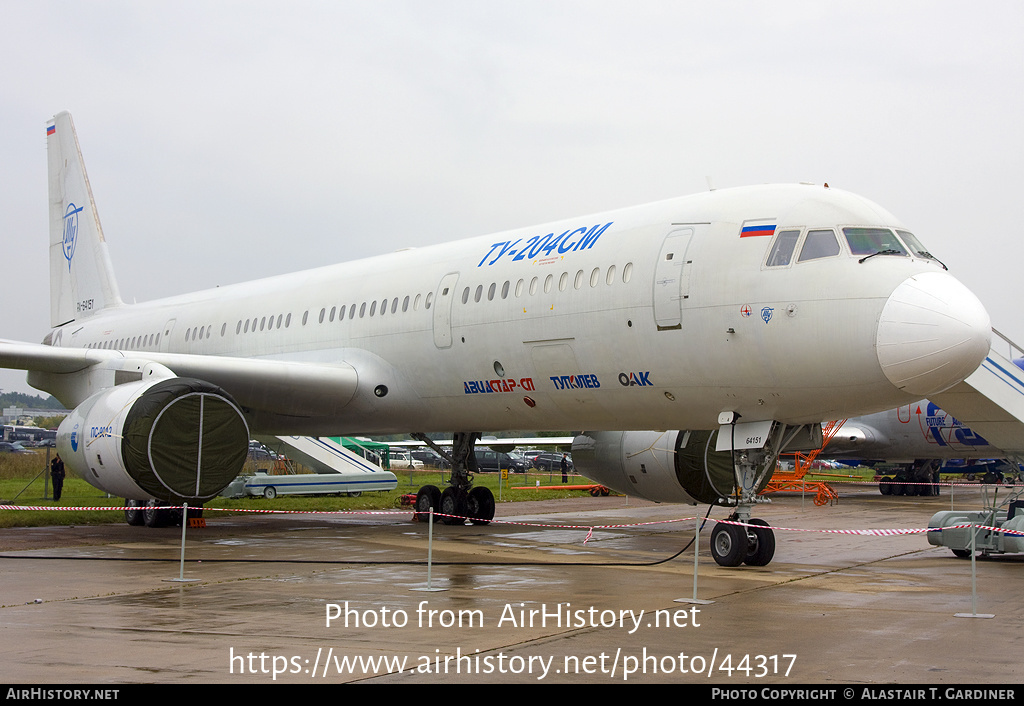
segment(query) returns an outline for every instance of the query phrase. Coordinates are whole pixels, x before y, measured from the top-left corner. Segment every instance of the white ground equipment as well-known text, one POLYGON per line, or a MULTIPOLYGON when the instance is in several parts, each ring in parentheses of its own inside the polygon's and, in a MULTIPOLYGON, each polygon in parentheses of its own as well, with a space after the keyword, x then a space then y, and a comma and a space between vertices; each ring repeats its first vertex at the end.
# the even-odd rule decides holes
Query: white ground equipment
POLYGON ((973 549, 983 555, 1024 552, 1024 535, 1012 534, 986 528, 996 528, 1024 533, 1024 500, 1019 499, 1024 493, 1024 489, 1014 488, 1002 502, 998 502, 998 487, 991 489, 993 502, 989 502, 990 487, 985 486, 983 490, 984 510, 970 511, 955 510, 938 512, 930 519, 929 528, 944 528, 939 532, 928 532, 928 543, 937 546, 946 546, 959 558, 971 557, 973 536, 973 549))
POLYGON ((288 456, 317 472, 308 474, 273 475, 260 471, 249 477, 236 479, 222 494, 232 497, 247 495, 261 496, 272 499, 280 495, 340 494, 357 495, 365 491, 393 490, 397 485, 397 477, 391 472, 370 461, 327 438, 284 436, 275 438, 288 447, 288 456))

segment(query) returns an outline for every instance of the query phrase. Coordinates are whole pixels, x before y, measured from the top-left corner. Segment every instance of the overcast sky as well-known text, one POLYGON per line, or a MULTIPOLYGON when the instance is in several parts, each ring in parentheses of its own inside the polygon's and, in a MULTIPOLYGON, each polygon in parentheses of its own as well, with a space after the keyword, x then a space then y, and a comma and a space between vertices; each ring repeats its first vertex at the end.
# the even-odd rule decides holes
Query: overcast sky
MULTIPOLYGON (((73 115, 122 295, 131 302, 700 191, 708 188, 772 182, 822 182, 862 194, 893 212, 984 301, 996 327, 1024 345, 1024 326, 1014 306, 1024 246, 1012 222, 1023 188, 1024 4, 1017 2, 642 2, 338 1, 322 2, 56 2, 0 0, 0 217, 4 290, 0 337, 39 342, 49 329, 45 122, 62 109, 73 115)), ((22 373, 0 371, 0 390, 30 391, 22 373)))

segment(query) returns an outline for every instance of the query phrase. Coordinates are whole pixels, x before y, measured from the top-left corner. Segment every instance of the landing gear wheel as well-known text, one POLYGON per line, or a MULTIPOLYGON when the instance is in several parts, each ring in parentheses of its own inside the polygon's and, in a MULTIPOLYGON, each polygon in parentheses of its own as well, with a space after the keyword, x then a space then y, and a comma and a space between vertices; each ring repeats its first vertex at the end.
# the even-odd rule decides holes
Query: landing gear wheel
POLYGON ((146 527, 154 528, 165 526, 168 522, 167 511, 157 509, 160 503, 156 500, 147 500, 142 511, 143 515, 143 521, 146 527))
POLYGON ((347 497, 357 498, 361 496, 361 491, 354 491, 352 492, 347 493, 347 497))
POLYGON ((714 559, 720 566, 729 567, 736 567, 743 563, 748 553, 748 540, 745 528, 734 525, 718 523, 712 532, 711 539, 711 552, 714 559))
POLYGON ((960 549, 951 549, 952 553, 958 558, 963 559, 970 558, 971 554, 970 550, 960 549))
POLYGON ((882 495, 893 495, 892 478, 887 476, 883 477, 879 483, 879 490, 882 495))
POLYGON ((768 527, 768 523, 759 519, 750 519, 748 524, 761 526, 765 528, 753 527, 748 528, 748 545, 747 554, 744 562, 751 566, 767 566, 773 558, 776 546, 774 532, 768 527))
POLYGON ((471 519, 471 523, 475 525, 488 525, 494 516, 495 510, 495 501, 492 493, 487 487, 473 487, 468 494, 467 509, 467 514, 471 519))
POLYGON ((982 483, 991 485, 999 482, 998 476, 992 472, 986 472, 982 479, 982 483))
POLYGON ((440 511, 443 515, 442 522, 448 525, 464 525, 467 514, 468 496, 464 490, 454 487, 448 487, 441 493, 440 506, 440 511))
POLYGON ((440 489, 432 485, 428 485, 420 488, 417 495, 414 507, 416 512, 416 520, 424 522, 429 521, 429 514, 432 507, 435 513, 440 511, 441 501, 441 493, 440 489))
POLYGON ((277 497, 277 489, 273 486, 266 486, 263 491, 263 496, 265 499, 272 500, 277 497))
POLYGON ((126 523, 131 526, 142 526, 144 523, 144 516, 142 508, 142 502, 138 500, 126 499, 126 507, 124 511, 125 519, 126 523))

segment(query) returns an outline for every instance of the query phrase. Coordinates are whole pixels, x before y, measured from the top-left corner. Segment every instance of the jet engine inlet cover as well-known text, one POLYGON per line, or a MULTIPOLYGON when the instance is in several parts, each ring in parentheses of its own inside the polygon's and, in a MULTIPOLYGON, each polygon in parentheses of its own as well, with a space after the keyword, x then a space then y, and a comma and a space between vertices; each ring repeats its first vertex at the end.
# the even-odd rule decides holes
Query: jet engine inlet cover
POLYGON ((176 496, 194 498, 212 498, 239 473, 246 459, 249 433, 244 417, 224 389, 203 381, 187 378, 172 378, 155 384, 136 401, 125 419, 122 441, 122 457, 126 468, 139 486, 156 497, 166 497, 169 492, 176 496))

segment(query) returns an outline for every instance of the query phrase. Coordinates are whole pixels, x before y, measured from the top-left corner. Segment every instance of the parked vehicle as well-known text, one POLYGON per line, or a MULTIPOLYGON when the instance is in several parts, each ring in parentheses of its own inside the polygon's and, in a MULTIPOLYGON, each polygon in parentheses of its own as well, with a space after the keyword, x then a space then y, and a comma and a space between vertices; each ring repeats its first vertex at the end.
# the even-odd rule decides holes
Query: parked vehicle
MULTIPOLYGON (((544 452, 535 456, 532 463, 535 469, 549 471, 561 469, 561 465, 562 453, 556 453, 544 452)), ((569 472, 574 469, 571 457, 567 456, 569 472)))
POLYGON ((476 448, 475 453, 479 472, 496 472, 507 469, 515 473, 526 473, 528 464, 524 457, 515 453, 496 452, 485 448, 476 448))
POLYGON ((277 453, 267 448, 257 441, 251 441, 248 450, 248 458, 255 461, 275 461, 279 459, 279 457, 277 453))
POLYGON ((0 442, 0 453, 10 453, 29 454, 33 452, 26 448, 19 442, 0 442))
POLYGON ((425 467, 444 469, 450 465, 445 459, 432 450, 428 449, 415 449, 410 452, 413 458, 423 462, 425 467))
POLYGON ((392 451, 389 453, 390 461, 390 465, 391 469, 414 469, 418 470, 424 468, 424 462, 411 456, 409 452, 405 451, 392 451))
POLYGON ((33 426, 2 425, 0 429, 1 434, 0 439, 7 442, 38 442, 44 440, 52 440, 55 446, 56 430, 49 429, 45 429, 33 426))
POLYGON ((384 472, 368 475, 364 473, 323 473, 272 475, 258 469, 254 475, 238 477, 222 491, 221 495, 228 497, 261 496, 271 501, 281 495, 345 495, 357 497, 364 491, 389 491, 397 487, 397 479, 393 473, 384 472))

